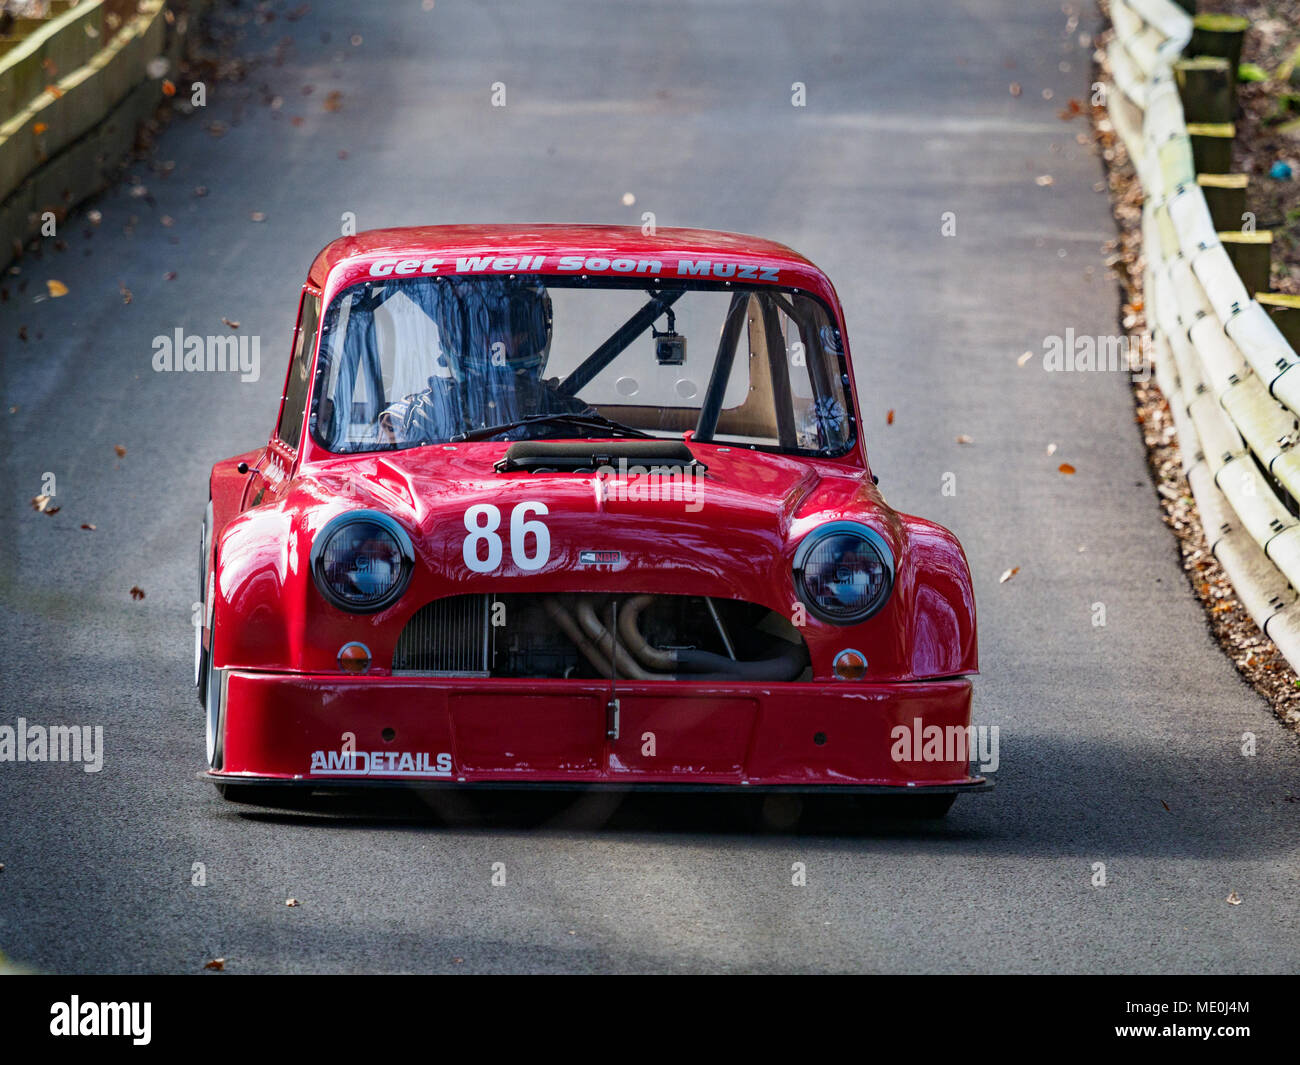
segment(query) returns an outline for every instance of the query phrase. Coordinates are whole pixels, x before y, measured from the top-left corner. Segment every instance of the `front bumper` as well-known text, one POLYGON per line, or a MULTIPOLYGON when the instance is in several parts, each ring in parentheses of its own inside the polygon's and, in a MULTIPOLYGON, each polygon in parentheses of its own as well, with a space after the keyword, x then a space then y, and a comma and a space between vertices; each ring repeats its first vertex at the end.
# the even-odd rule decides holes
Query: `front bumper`
POLYGON ((304 675, 230 671, 227 676, 223 765, 203 776, 219 784, 295 785, 328 789, 361 785, 545 787, 680 790, 744 787, 764 790, 953 793, 988 789, 991 783, 970 773, 968 738, 971 686, 967 678, 892 684, 618 682, 613 708, 609 681, 531 681, 445 677, 304 675))

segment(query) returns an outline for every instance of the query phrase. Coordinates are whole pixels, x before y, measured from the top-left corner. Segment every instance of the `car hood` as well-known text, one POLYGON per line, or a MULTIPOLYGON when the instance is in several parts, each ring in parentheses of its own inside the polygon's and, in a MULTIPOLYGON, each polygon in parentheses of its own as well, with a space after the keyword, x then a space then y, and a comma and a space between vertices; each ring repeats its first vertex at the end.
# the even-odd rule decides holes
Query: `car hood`
MULTIPOLYGON (((846 511, 874 526, 898 549, 898 524, 860 467, 696 443, 690 450, 708 471, 697 475, 657 476, 633 463, 613 464, 614 473, 496 471, 508 445, 500 442, 476 442, 349 457, 315 465, 303 487, 335 510, 371 507, 390 513, 408 528, 419 557, 444 585, 440 592, 487 590, 489 582, 508 577, 527 583, 529 590, 632 590, 717 595, 761 601, 756 588, 786 586, 794 544, 811 528, 846 511), (477 572, 468 563, 469 542, 482 535, 470 529, 492 526, 502 541, 501 563, 490 570, 477 572), (543 522, 550 545, 545 564, 529 570, 527 559, 537 553, 536 527, 522 522, 543 522), (511 544, 512 517, 529 534, 520 537, 524 565, 520 565, 511 544)), ((479 544, 475 559, 487 557, 487 546, 479 544)))

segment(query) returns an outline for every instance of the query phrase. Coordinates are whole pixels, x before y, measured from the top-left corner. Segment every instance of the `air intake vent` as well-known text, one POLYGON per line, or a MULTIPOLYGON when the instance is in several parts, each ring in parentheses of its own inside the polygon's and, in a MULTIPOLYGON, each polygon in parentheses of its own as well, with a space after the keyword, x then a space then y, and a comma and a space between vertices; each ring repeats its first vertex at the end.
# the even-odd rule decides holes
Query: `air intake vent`
POLYGON ((402 632, 393 657, 393 672, 487 676, 489 668, 489 595, 461 595, 433 601, 417 612, 402 632))

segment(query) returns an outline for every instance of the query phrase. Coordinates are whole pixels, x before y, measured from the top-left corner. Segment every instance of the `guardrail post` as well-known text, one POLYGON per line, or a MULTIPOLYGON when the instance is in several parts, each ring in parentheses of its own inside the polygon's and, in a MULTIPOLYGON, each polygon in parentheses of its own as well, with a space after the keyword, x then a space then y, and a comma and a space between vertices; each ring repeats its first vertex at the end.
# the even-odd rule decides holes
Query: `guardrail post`
POLYGON ((1179 60, 1174 64, 1175 75, 1186 118, 1189 123, 1230 123, 1235 115, 1235 72, 1228 59, 1207 55, 1179 60))
POLYGON ((1257 300, 1269 314, 1273 322, 1293 349, 1300 350, 1300 295, 1264 292, 1257 295, 1257 300))
POLYGON ((1215 229, 1220 232, 1238 229, 1243 223, 1246 210, 1246 191, 1249 179, 1246 174, 1226 173, 1197 173, 1197 182, 1205 197, 1215 229))
POLYGON ((1234 78, 1240 62, 1245 32, 1250 28, 1251 22, 1246 17, 1224 14, 1201 14, 1194 16, 1192 37, 1185 54, 1197 56, 1219 56, 1229 61, 1234 78))
POLYGON ((1187 131, 1191 140, 1194 169, 1197 174, 1228 174, 1232 168, 1232 147, 1236 127, 1231 123, 1209 124, 1187 123, 1187 131))
POLYGON ((1265 230, 1246 232, 1239 230, 1223 231, 1218 234, 1249 295, 1254 298, 1257 293, 1268 293, 1270 289, 1272 232, 1265 230))

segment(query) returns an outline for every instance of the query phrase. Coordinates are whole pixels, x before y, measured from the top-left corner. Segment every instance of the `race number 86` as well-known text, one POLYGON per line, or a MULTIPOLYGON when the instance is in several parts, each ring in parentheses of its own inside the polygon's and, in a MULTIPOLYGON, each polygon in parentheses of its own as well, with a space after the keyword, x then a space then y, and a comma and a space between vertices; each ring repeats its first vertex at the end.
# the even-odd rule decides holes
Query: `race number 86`
MULTIPOLYGON (((503 542, 499 531, 502 519, 500 509, 492 504, 476 504, 465 510, 464 523, 468 534, 463 545, 463 557, 468 568, 473 572, 486 573, 494 571, 502 564, 503 542)), ((550 533, 546 525, 531 515, 546 515, 549 509, 542 502, 526 501, 515 506, 510 517, 510 551, 514 566, 525 571, 535 571, 546 565, 550 552, 550 533), (533 551, 530 555, 527 550, 527 537, 531 533, 534 538, 533 551)))

